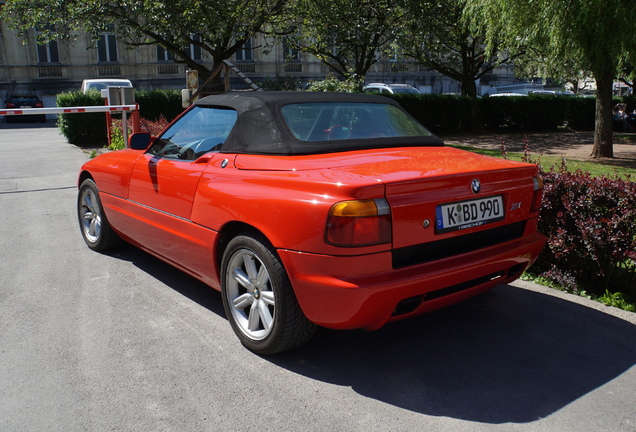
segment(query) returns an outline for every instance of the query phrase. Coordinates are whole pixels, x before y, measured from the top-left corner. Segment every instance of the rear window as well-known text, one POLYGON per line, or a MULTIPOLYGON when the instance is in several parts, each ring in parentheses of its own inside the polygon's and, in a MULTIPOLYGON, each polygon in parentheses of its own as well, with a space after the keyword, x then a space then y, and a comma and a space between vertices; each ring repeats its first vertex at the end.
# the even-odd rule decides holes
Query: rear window
POLYGON ((18 105, 34 105, 40 101, 37 98, 33 97, 12 97, 9 102, 18 105))
POLYGON ((95 89, 100 90, 105 89, 109 87, 132 87, 131 83, 127 82, 102 81, 96 81, 92 82, 87 82, 85 86, 86 91, 95 89))
POLYGON ((298 140, 307 142, 354 139, 369 139, 389 137, 430 137, 431 133, 399 108, 388 104, 366 103, 304 103, 285 105, 282 109, 283 118, 291 131, 298 140))

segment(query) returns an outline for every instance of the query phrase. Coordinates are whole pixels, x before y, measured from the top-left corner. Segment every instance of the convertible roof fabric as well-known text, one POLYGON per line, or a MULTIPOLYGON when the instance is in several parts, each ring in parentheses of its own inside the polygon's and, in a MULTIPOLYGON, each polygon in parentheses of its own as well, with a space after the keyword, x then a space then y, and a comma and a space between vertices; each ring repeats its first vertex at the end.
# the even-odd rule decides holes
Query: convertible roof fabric
POLYGON ((355 93, 315 92, 286 92, 247 91, 243 92, 231 92, 206 97, 196 102, 194 106, 203 107, 229 108, 236 110, 238 114, 237 122, 224 144, 221 153, 296 155, 327 153, 376 148, 419 146, 443 146, 442 140, 432 134, 428 137, 386 137, 369 140, 359 139, 349 139, 307 142, 298 140, 289 129, 282 115, 281 109, 284 105, 306 103, 372 103, 393 105, 404 111, 395 100, 381 96, 355 93))

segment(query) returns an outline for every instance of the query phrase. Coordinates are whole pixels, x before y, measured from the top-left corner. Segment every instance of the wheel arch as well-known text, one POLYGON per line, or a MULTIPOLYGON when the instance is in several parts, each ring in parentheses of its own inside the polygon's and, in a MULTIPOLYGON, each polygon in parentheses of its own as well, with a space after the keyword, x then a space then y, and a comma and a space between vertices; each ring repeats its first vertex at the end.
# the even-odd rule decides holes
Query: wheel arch
POLYGON ((93 177, 90 173, 90 172, 86 170, 82 170, 79 175, 78 178, 78 188, 86 179, 90 179, 94 181, 93 177))
POLYGON ((271 242, 263 232, 254 226, 244 222, 238 221, 231 221, 224 225, 219 232, 218 239, 215 250, 216 254, 216 263, 219 273, 219 281, 221 274, 221 266, 224 253, 230 241, 234 238, 242 233, 248 232, 262 236, 263 239, 267 241, 274 251, 276 251, 271 242))

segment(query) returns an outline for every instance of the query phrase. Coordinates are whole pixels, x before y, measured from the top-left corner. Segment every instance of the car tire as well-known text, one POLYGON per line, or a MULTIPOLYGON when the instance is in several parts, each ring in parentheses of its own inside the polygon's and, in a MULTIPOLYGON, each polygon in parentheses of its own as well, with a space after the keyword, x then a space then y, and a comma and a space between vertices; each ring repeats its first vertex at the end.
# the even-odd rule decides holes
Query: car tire
POLYGON ((294 348, 308 341, 314 333, 316 326, 306 318, 299 305, 287 274, 276 252, 264 236, 256 233, 244 233, 233 238, 229 243, 224 253, 221 268, 221 291, 224 309, 232 327, 241 342, 246 348, 259 355, 269 355, 294 348))
POLYGON ((81 184, 79 189, 77 205, 78 219, 82 236, 89 248, 95 251, 105 251, 121 244, 121 240, 117 234, 112 228, 105 215, 96 184, 92 179, 86 179, 81 184))

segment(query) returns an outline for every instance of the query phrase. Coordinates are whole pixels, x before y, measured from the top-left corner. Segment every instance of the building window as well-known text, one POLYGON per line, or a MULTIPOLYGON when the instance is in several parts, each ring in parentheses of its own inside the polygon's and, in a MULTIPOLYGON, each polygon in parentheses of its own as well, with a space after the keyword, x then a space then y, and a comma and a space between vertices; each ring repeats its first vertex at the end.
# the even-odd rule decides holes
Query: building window
POLYGON ((244 43, 243 48, 236 52, 235 58, 236 56, 236 61, 252 61, 253 59, 252 40, 251 38, 244 43))
POLYGON ((157 57, 157 61, 160 62, 173 62, 175 58, 173 53, 169 51, 165 48, 163 46, 157 45, 156 47, 157 57))
POLYGON ((36 47, 38 58, 38 63, 60 63, 59 57, 58 42, 54 40, 48 42, 38 43, 37 42, 41 34, 46 33, 47 38, 55 33, 55 27, 52 25, 47 25, 43 26, 35 26, 36 42, 36 47))
POLYGON ((118 57, 116 35, 112 34, 100 34, 97 44, 98 54, 98 60, 100 63, 111 62, 118 62, 118 57))
MULTIPOLYGON (((194 44, 190 44, 190 58, 193 60, 198 61, 202 60, 202 51, 201 46, 194 44)), ((191 36, 192 40, 199 43, 203 41, 200 35, 196 35, 194 34, 192 35, 191 36)))
POLYGON ((300 51, 297 49, 292 47, 288 39, 283 39, 283 57, 285 62, 300 62, 300 51))
POLYGON ((57 41, 52 41, 42 44, 37 44, 38 62, 41 63, 60 63, 59 57, 58 46, 57 41))

